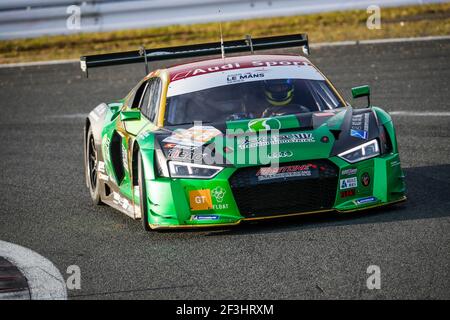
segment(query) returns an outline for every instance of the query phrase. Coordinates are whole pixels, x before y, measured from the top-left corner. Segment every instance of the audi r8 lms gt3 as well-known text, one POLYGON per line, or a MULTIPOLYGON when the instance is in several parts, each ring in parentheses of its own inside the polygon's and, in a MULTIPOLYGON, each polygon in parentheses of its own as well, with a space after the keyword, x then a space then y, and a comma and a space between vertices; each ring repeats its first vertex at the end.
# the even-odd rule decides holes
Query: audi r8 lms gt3
MULTIPOLYGON (((187 63, 152 71, 121 100, 99 105, 87 116, 84 133, 86 183, 95 204, 105 203, 136 219, 141 218, 145 230, 171 228, 234 225, 244 221, 322 212, 344 212, 362 210, 405 200, 405 184, 400 162, 394 125, 388 113, 374 106, 356 110, 346 102, 332 84, 307 58, 298 55, 258 55, 253 52, 262 49, 303 46, 305 52, 309 51, 306 35, 285 36, 240 40, 152 50, 135 51, 81 57, 81 67, 85 71, 92 67, 143 61, 145 65, 156 60, 222 54, 222 58, 187 63), (248 49, 252 54, 225 58, 224 53, 241 52, 248 49)), ((353 97, 369 96, 369 86, 352 88, 353 97)))

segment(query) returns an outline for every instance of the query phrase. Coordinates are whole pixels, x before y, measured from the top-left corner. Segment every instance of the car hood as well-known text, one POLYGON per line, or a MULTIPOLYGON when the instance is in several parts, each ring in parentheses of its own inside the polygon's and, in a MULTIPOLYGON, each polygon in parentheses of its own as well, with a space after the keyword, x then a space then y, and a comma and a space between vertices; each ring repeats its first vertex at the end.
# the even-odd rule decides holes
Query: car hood
POLYGON ((197 162, 215 165, 241 167, 267 164, 273 161, 288 162, 328 158, 379 136, 379 129, 375 113, 370 109, 354 109, 350 107, 346 107, 328 111, 257 119, 230 121, 225 123, 205 124, 197 124, 184 128, 179 128, 157 134, 157 140, 167 159, 177 161, 197 162))

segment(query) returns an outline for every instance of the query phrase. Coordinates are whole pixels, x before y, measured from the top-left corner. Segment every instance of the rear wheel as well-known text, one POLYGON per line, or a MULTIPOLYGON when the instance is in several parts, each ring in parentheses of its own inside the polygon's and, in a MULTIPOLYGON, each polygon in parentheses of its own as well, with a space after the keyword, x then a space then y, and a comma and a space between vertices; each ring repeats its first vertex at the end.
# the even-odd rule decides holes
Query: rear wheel
POLYGON ((139 196, 141 215, 141 219, 142 225, 145 231, 150 231, 151 229, 148 220, 148 215, 147 200, 146 202, 147 196, 144 169, 141 153, 139 151, 138 156, 138 178, 139 192, 139 196))
POLYGON ((102 203, 100 196, 100 190, 98 178, 98 154, 96 149, 94 137, 92 132, 92 128, 89 128, 86 144, 86 155, 85 164, 86 176, 91 197, 93 202, 97 205, 102 203))

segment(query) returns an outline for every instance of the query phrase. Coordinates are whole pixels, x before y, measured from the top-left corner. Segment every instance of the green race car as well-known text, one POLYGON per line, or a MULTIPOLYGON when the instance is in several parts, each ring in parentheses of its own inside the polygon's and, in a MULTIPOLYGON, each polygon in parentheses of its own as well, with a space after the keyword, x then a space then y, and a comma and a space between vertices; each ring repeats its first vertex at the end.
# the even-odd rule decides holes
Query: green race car
MULTIPOLYGON (((309 52, 306 35, 285 36, 240 40, 152 50, 145 50, 81 57, 81 67, 85 71, 93 67, 139 62, 146 63, 157 60, 192 57, 222 53, 222 58, 187 63, 153 71, 135 86, 125 98, 109 104, 101 103, 87 116, 84 133, 86 183, 95 204, 105 203, 136 219, 141 219, 145 230, 175 228, 235 225, 245 221, 330 211, 337 212, 357 211, 406 200, 404 175, 401 168, 394 126, 389 113, 370 105, 363 109, 353 109, 341 96, 326 77, 305 57, 292 55, 255 55, 255 50, 300 46, 309 52), (223 53, 235 53, 250 50, 252 55, 225 57, 223 53)), ((352 88, 353 98, 369 96, 369 86, 352 88)))

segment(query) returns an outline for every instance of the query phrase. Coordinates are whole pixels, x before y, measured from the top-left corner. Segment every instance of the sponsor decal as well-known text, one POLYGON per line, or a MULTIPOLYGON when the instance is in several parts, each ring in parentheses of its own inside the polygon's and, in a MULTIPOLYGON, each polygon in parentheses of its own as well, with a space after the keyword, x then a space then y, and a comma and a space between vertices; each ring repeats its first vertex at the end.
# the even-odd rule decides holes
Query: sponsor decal
POLYGON ((253 66, 257 67, 260 66, 265 66, 269 67, 274 66, 292 66, 290 65, 297 66, 313 66, 307 61, 252 61, 253 66))
POLYGON ((110 139, 105 135, 103 138, 103 143, 104 149, 103 153, 106 160, 109 160, 110 156, 109 150, 110 144, 110 139))
POLYGON ((133 207, 134 206, 130 206, 130 202, 125 198, 121 196, 118 192, 113 192, 113 203, 114 203, 120 206, 125 210, 128 211, 130 208, 132 211, 133 207))
POLYGON ((126 171, 128 171, 128 163, 127 150, 123 144, 122 145, 122 157, 123 165, 126 171))
POLYGON ((350 177, 352 178, 341 179, 340 182, 340 189, 342 190, 346 189, 355 188, 357 187, 357 178, 355 177, 350 177))
POLYGON ((351 129, 367 131, 369 130, 369 119, 370 115, 369 113, 366 113, 362 114, 354 115, 352 116, 351 125, 351 129))
POLYGON ((376 197, 370 196, 372 197, 359 198, 361 199, 354 200, 354 203, 357 205, 370 203, 375 202, 378 200, 376 197))
POLYGON ((191 220, 198 220, 196 221, 203 220, 218 220, 219 218, 219 216, 217 215, 192 215, 191 218, 191 220))
POLYGON ((105 182, 109 181, 109 176, 105 174, 99 172, 98 176, 100 180, 107 181, 105 182))
POLYGON ((231 74, 227 76, 227 82, 228 84, 235 83, 243 82, 249 79, 251 79, 260 78, 260 79, 264 78, 265 74, 262 72, 247 72, 245 73, 231 74))
POLYGON ((363 130, 367 132, 369 131, 369 121, 370 115, 369 113, 365 113, 364 116, 364 128, 363 130))
POLYGON ((164 144, 163 148, 167 149, 171 149, 177 147, 177 144, 171 143, 168 143, 164 144))
MULTIPOLYGON (((171 75, 171 81, 168 87, 167 97, 175 96, 191 92, 227 85, 238 85, 242 80, 246 83, 267 80, 291 78, 295 79, 324 80, 323 75, 320 74, 315 67, 311 66, 304 62, 300 62, 296 65, 285 63, 279 63, 273 64, 270 62, 267 68, 264 62, 258 62, 256 66, 248 63, 238 64, 246 67, 246 71, 241 68, 230 68, 221 70, 224 66, 213 67, 214 71, 209 71, 208 68, 200 68, 184 71, 171 75), (185 81, 187 77, 196 76, 196 81, 185 81), (260 74, 264 74, 263 78, 260 74)), ((232 67, 236 64, 228 64, 227 67, 232 67)))
POLYGON ((288 150, 289 151, 281 151, 273 153, 268 154, 268 157, 271 159, 288 158, 293 156, 293 152, 288 150))
POLYGON ((229 204, 213 204, 213 209, 216 210, 224 210, 229 208, 229 204))
POLYGON ((189 196, 190 206, 192 211, 205 210, 209 210, 213 208, 212 203, 211 194, 209 189, 206 189, 202 190, 193 190, 189 192, 189 196))
POLYGON ((363 113, 365 114, 354 115, 352 116, 351 125, 350 135, 354 137, 366 140, 368 139, 369 124, 369 120, 370 114, 368 113, 363 113))
POLYGON ((311 169, 315 169, 318 167, 313 164, 303 164, 301 165, 294 165, 279 167, 263 167, 258 170, 256 174, 258 181, 270 180, 275 179, 283 179, 293 177, 311 177, 312 173, 311 169))
POLYGON ((367 140, 368 136, 368 132, 366 131, 360 130, 356 130, 352 129, 350 130, 350 134, 353 138, 354 137, 362 139, 367 140))
MULTIPOLYGON (((137 201, 138 202, 133 205, 135 206, 132 206, 134 215, 133 216, 134 218, 138 218, 141 217, 142 219, 142 214, 140 206, 140 203, 137 201)), ((135 200, 138 196, 139 198, 139 186, 134 186, 133 188, 134 198, 135 200)))
POLYGON ((189 161, 193 161, 198 162, 202 161, 204 155, 201 150, 202 149, 186 148, 181 146, 177 146, 177 147, 168 150, 168 158, 173 159, 171 160, 189 161))
POLYGON ((308 61, 300 61, 296 60, 290 61, 285 60, 283 61, 255 61, 239 63, 230 63, 226 64, 205 66, 205 67, 187 70, 174 74, 171 78, 171 82, 189 77, 223 71, 240 69, 249 68, 262 67, 285 66, 307 66, 312 67, 308 61))
POLYGON ((354 189, 349 189, 347 190, 341 191, 340 194, 341 198, 343 198, 353 196, 356 194, 356 190, 354 189))
POLYGON ((140 206, 137 204, 136 203, 134 207, 135 217, 142 217, 142 212, 141 214, 140 206))
POLYGON ((223 200, 226 193, 226 190, 220 186, 218 186, 211 191, 212 195, 218 203, 221 203, 223 200))
POLYGON ((123 197, 122 206, 126 211, 129 207, 130 205, 130 204, 128 200, 124 198, 123 197))
POLYGON ((192 211, 205 210, 223 210, 229 208, 229 204, 223 203, 226 191, 223 187, 217 186, 212 190, 208 189, 200 190, 194 190, 189 192, 189 196, 190 206, 192 211))
POLYGON ((98 161, 97 166, 99 172, 101 173, 105 173, 105 163, 102 161, 98 161))
POLYGON ((201 146, 215 137, 221 134, 221 131, 211 126, 194 126, 188 129, 177 129, 172 133, 173 134, 162 141, 168 143, 173 143, 186 146, 201 146))
POLYGON ((263 130, 277 130, 281 129, 281 123, 278 119, 270 118, 265 118, 263 119, 254 119, 250 121, 249 120, 248 126, 249 130, 255 132, 263 130))
POLYGON ((390 165, 392 166, 390 167, 392 167, 400 165, 400 161, 398 160, 393 160, 390 165))
POLYGON ((138 137, 138 139, 144 139, 148 137, 151 133, 151 131, 147 131, 140 133, 138 137))
POLYGON ((361 181, 362 185, 366 187, 369 186, 370 182, 370 177, 368 173, 366 172, 361 175, 361 181))
POLYGON ((347 168, 349 169, 345 169, 341 171, 341 174, 342 176, 355 175, 357 174, 357 168, 347 168))
POLYGON ((213 65, 209 67, 192 69, 187 71, 185 71, 178 73, 173 76, 172 77, 171 81, 174 81, 192 76, 209 73, 227 70, 234 69, 238 69, 242 66, 238 63, 228 63, 230 64, 218 65, 213 65))
POLYGON ((295 133, 293 134, 286 134, 278 135, 278 134, 265 137, 246 137, 245 141, 242 142, 239 146, 240 149, 244 149, 253 148, 271 145, 278 145, 290 143, 311 143, 315 142, 314 136, 310 133, 295 133))

